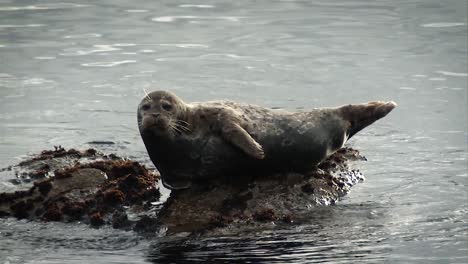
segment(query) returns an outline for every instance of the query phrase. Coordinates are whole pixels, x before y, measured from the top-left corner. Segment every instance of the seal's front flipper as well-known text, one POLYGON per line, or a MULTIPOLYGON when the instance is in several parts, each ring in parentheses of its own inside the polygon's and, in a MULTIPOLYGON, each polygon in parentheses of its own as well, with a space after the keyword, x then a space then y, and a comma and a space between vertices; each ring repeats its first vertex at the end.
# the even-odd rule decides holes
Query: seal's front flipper
POLYGON ((235 123, 227 123, 222 128, 222 136, 226 141, 230 142, 241 149, 247 154, 257 159, 263 159, 265 156, 264 151, 261 145, 257 142, 248 134, 246 130, 242 128, 239 124, 235 123))
POLYGON ((340 112, 342 116, 346 121, 350 122, 350 126, 348 130, 348 138, 350 138, 359 131, 373 123, 379 119, 385 116, 394 109, 398 105, 392 101, 387 102, 381 101, 374 101, 376 102, 363 103, 365 104, 348 105, 337 108, 340 112))

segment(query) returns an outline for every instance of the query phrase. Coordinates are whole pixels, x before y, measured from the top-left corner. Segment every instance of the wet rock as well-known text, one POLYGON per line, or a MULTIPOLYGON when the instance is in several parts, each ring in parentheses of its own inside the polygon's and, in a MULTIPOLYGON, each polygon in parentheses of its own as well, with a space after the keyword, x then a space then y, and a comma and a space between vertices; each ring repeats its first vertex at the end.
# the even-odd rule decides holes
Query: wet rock
POLYGON ((19 219, 28 218, 31 211, 34 208, 32 202, 31 204, 31 200, 23 200, 15 203, 10 206, 11 211, 13 216, 19 219))
POLYGON ((101 213, 102 212, 93 212, 95 213, 91 213, 89 216, 91 226, 98 227, 104 225, 105 223, 104 219, 101 213))
POLYGON ((52 188, 52 185, 50 181, 39 181, 41 182, 37 182, 33 185, 37 187, 41 195, 41 196, 45 196, 49 193, 52 188))
POLYGON ((155 233, 158 229, 158 222, 156 218, 154 217, 147 216, 143 216, 142 218, 137 221, 133 229, 138 232, 143 233, 150 234, 155 233))
POLYGON ((115 212, 112 216, 112 224, 113 228, 122 229, 126 229, 131 227, 132 223, 128 218, 127 214, 124 212, 115 212))
POLYGON ((159 174, 149 170, 138 162, 122 159, 114 155, 110 158, 93 149, 82 151, 72 149, 66 150, 59 146, 53 150, 40 152, 40 154, 11 167, 10 170, 17 171, 19 175, 26 175, 30 178, 39 171, 47 171, 47 176, 35 181, 30 189, 7 193, 0 193, 0 217, 10 216, 34 220, 51 221, 83 221, 95 227, 107 224, 115 226, 127 226, 135 223, 130 223, 126 217, 125 210, 129 210, 133 207, 158 200, 160 195, 158 187, 159 174), (127 222, 122 219, 110 217, 114 215, 124 215, 127 222))
POLYGON ((270 208, 268 209, 264 209, 254 212, 252 216, 254 220, 262 222, 273 221, 277 220, 278 219, 275 213, 275 210, 274 210, 270 208))
POLYGON ((112 205, 116 205, 121 204, 125 201, 125 196, 123 192, 117 189, 112 189, 108 191, 107 191, 103 194, 103 198, 105 203, 112 206, 112 205))
POLYGON ((55 203, 51 203, 53 204, 48 205, 44 214, 35 215, 38 216, 42 215, 41 219, 45 221, 61 221, 63 218, 63 214, 61 210, 57 204, 55 203))
POLYGON ((350 162, 364 160, 357 150, 347 148, 343 148, 323 162, 314 170, 306 174, 295 174, 289 173, 273 175, 266 177, 254 178, 250 181, 240 184, 227 184, 219 182, 212 182, 210 186, 194 186, 188 189, 172 191, 171 195, 159 213, 158 218, 158 225, 167 227, 167 234, 185 232, 205 232, 222 227, 239 227, 248 226, 257 223, 279 222, 288 223, 294 222, 309 212, 314 206, 331 205, 347 194, 352 186, 365 178, 356 170, 349 168, 350 162))

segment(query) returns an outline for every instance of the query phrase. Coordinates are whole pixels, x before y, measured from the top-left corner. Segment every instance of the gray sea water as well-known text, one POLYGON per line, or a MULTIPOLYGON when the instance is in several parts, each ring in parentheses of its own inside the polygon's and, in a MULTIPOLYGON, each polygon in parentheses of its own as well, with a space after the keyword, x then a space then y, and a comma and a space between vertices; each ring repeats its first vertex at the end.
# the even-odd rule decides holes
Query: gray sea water
MULTIPOLYGON (((178 1, 137 1, 0 0, 0 168, 15 164, 26 155, 59 145, 69 148, 96 147, 101 150, 149 162, 136 125, 136 107, 143 95, 143 90, 169 89, 188 101, 228 99, 293 110, 378 100, 394 100, 400 105, 391 114, 354 137, 349 143, 369 159, 359 167, 368 180, 355 187, 347 197, 335 206, 311 209, 311 221, 219 237, 207 237, 184 242, 162 243, 157 239, 147 240, 134 233, 105 228, 92 229, 83 224, 42 223, 0 218, 0 263, 182 263, 191 262, 309 263, 320 262, 343 263, 468 263, 468 156, 467 97, 468 73, 467 0, 338 0, 178 1), (104 141, 109 144, 93 146, 92 141, 104 141)), ((0 192, 16 189, 5 179, 0 179, 0 192)))

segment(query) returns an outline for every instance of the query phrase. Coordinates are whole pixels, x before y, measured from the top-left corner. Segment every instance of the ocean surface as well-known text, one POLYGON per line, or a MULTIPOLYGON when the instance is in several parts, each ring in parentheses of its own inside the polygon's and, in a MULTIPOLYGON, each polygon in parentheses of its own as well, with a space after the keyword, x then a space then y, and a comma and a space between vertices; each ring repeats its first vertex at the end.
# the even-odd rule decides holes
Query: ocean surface
MULTIPOLYGON (((217 263, 230 262, 243 263, 468 263, 468 128, 467 123, 468 49, 467 0, 338 0, 178 1, 136 1, 0 0, 0 168, 15 164, 27 155, 58 145, 68 148, 94 148, 139 160, 151 165, 137 129, 136 108, 145 90, 168 89, 188 101, 227 99, 294 111, 375 100, 395 100, 399 106, 388 116, 353 137, 349 145, 360 150, 369 160, 358 165, 367 180, 356 186, 349 195, 335 206, 312 208, 309 221, 226 235, 180 241, 163 238, 146 239, 134 233, 107 228, 93 229, 84 224, 45 223, 11 219, 0 219, 0 263, 179 263, 194 262, 217 263)), ((6 177, 0 180, 0 192, 16 190, 6 177)))

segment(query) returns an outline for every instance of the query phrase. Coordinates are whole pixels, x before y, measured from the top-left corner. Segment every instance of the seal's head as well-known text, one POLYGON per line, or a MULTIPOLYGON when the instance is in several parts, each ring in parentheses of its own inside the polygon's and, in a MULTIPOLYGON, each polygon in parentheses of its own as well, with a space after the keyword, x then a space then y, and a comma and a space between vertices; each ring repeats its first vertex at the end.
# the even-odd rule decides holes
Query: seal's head
POLYGON ((157 136, 166 136, 170 137, 178 133, 182 133, 188 130, 185 118, 187 110, 187 105, 182 100, 172 93, 165 91, 155 91, 148 94, 143 98, 138 107, 138 123, 140 131, 143 134, 151 133, 157 136))

